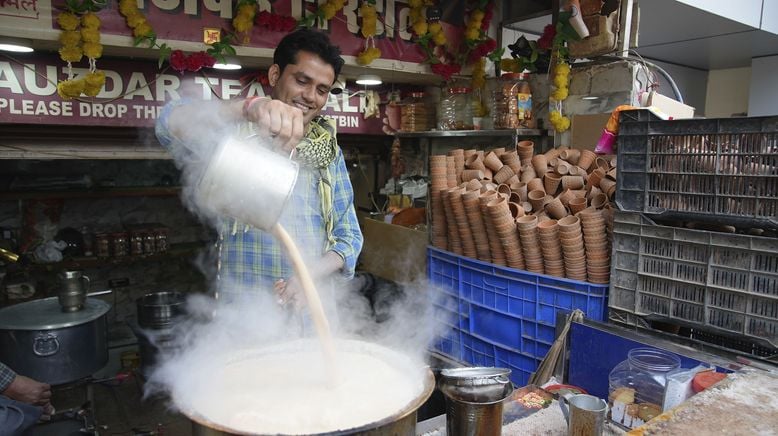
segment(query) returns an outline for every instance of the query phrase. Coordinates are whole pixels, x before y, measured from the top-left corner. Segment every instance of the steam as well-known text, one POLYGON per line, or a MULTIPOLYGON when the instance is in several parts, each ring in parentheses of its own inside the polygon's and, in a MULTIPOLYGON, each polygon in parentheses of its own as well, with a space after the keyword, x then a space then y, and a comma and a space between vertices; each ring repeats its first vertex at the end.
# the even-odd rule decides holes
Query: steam
MULTIPOLYGON (((172 401, 172 407, 179 409, 186 404, 186 399, 209 394, 204 380, 221 369, 238 353, 316 336, 306 310, 298 311, 278 304, 273 289, 252 288, 248 290, 219 274, 215 249, 202 254, 197 262, 211 285, 213 293, 218 299, 208 295, 192 295, 187 302, 186 315, 172 329, 173 342, 161 347, 158 366, 151 370, 146 386, 146 395, 165 393, 172 401)), ((388 284, 372 296, 372 301, 359 291, 364 287, 360 280, 348 281, 337 276, 316 282, 334 338, 356 339, 377 344, 402 353, 422 368, 429 345, 440 329, 440 317, 432 311, 436 293, 423 278, 391 288, 388 284)), ((182 199, 187 208, 215 229, 229 228, 226 221, 198 201, 197 187, 218 144, 227 137, 223 130, 199 135, 200 140, 184 147, 172 147, 171 152, 182 175, 182 199)), ((249 186, 245 192, 221 192, 221 198, 231 202, 242 202, 247 191, 252 191, 249 186)), ((315 252, 316 248, 297 244, 308 263, 322 255, 315 252)), ((280 223, 288 229, 295 227, 285 212, 280 223)), ((245 228, 241 225, 231 230, 240 232, 245 228)), ((416 266, 394 264, 399 268, 416 266)), ((310 341, 311 346, 318 350, 315 341, 310 341)), ((398 256, 407 260, 411 256, 398 256)))

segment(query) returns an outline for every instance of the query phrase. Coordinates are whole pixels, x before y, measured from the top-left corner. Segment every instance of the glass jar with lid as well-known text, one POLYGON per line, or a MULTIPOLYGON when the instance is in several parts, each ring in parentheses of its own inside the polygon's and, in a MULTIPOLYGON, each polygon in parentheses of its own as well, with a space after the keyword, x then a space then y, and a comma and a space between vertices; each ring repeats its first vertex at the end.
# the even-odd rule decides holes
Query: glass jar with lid
POLYGON ((127 256, 129 252, 129 248, 128 233, 124 232, 117 232, 111 234, 113 253, 113 257, 122 257, 127 256))
POLYGON ((449 87, 441 98, 438 113, 438 129, 443 130, 471 130, 473 127, 473 113, 471 101, 471 92, 470 88, 464 87, 449 87))
POLYGON ((535 124, 532 116, 532 101, 531 90, 528 81, 528 75, 524 73, 506 73, 501 76, 496 88, 492 93, 493 111, 493 123, 495 129, 503 129, 534 128, 535 124))
POLYGON ((435 113, 434 106, 427 103, 424 92, 412 92, 401 104, 401 119, 400 130, 404 132, 416 132, 433 130, 435 119, 435 113))
POLYGON ((609 404, 611 412, 611 419, 629 428, 636 428, 654 417, 662 413, 664 393, 667 383, 667 375, 681 366, 680 358, 675 354, 658 349, 645 347, 632 349, 628 353, 628 358, 617 365, 609 374, 609 404))

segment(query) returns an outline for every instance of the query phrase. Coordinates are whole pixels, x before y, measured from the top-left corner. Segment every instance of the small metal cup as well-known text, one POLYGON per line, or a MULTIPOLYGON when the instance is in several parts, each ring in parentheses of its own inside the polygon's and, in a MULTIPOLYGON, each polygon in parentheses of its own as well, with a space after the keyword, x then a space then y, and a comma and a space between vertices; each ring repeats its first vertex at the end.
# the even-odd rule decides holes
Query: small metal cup
POLYGON ((262 230, 270 230, 277 222, 294 187, 299 169, 297 163, 264 147, 251 137, 240 139, 231 137, 220 144, 208 164, 196 189, 196 198, 199 205, 218 215, 227 216, 262 230))
POLYGON ((82 271, 64 271, 59 274, 60 288, 58 294, 58 300, 63 312, 74 312, 82 309, 85 303, 90 282, 89 277, 83 275, 82 271))

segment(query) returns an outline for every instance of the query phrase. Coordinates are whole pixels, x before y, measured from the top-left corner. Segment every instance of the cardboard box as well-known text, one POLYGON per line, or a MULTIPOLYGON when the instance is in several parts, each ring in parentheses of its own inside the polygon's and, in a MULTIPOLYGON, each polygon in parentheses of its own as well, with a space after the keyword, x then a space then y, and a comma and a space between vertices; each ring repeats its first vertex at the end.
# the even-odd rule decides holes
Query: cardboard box
POLYGON ((599 140, 603 130, 612 113, 606 114, 578 115, 573 115, 571 121, 571 147, 584 150, 584 149, 594 151, 596 145, 599 140))
POLYGON ((360 269, 371 273, 379 277, 399 283, 407 283, 426 278, 428 234, 424 232, 401 226, 390 224, 367 217, 361 217, 360 224, 364 238, 364 244, 359 259, 359 265, 360 269))
POLYGON ((640 95, 640 102, 643 107, 652 107, 657 109, 667 116, 668 119, 688 119, 694 117, 695 108, 680 102, 672 98, 663 95, 655 91, 648 93, 644 93, 640 95))

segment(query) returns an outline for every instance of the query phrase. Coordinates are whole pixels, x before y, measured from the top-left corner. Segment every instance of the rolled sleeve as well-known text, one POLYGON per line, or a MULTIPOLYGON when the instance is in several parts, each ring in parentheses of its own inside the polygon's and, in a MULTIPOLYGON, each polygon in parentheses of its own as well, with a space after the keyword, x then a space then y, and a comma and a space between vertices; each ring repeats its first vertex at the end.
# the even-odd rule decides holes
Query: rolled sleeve
POLYGON ((16 377, 16 373, 11 369, 0 361, 0 393, 5 392, 14 380, 16 377))
POLYGON ((331 249, 343 258, 344 262, 342 273, 347 278, 353 278, 358 257, 363 245, 363 237, 357 219, 353 201, 353 189, 341 150, 338 149, 336 160, 332 165, 331 170, 333 182, 333 216, 334 220, 333 235, 335 242, 331 249))

